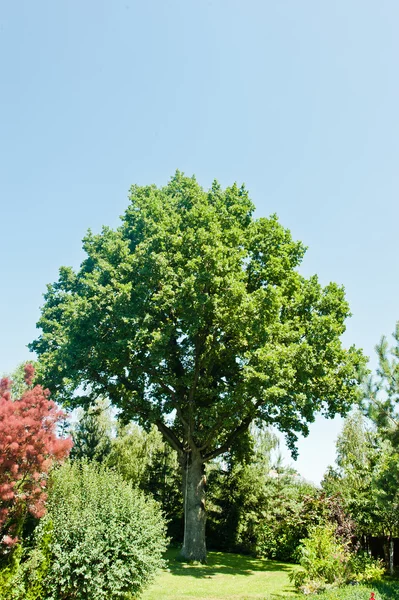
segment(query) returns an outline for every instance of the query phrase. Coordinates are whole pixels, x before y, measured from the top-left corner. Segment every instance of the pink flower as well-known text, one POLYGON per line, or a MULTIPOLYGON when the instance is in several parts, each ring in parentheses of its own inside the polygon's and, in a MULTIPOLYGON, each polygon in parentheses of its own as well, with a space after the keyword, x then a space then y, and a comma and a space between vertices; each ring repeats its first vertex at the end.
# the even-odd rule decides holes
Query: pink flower
POLYGON ((1 542, 10 547, 14 545, 18 542, 18 537, 12 538, 12 537, 8 535, 4 535, 1 542))

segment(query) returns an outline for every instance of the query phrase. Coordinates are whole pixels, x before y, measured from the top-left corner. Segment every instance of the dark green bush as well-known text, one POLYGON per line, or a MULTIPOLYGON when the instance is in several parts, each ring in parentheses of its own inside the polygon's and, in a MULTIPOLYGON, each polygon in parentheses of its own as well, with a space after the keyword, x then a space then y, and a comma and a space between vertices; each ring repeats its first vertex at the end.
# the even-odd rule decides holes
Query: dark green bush
POLYGON ((76 462, 65 464, 52 474, 47 514, 41 521, 36 531, 36 544, 27 561, 23 564, 16 589, 22 589, 13 597, 35 600, 100 600, 129 599, 135 597, 152 578, 156 571, 162 564, 162 554, 166 547, 165 524, 157 504, 123 480, 119 474, 93 464, 76 462))
POLYGON ((255 555, 287 562, 297 562, 297 549, 301 541, 312 527, 328 518, 328 505, 318 498, 319 492, 309 484, 297 479, 291 471, 282 469, 275 477, 269 475, 271 468, 268 464, 254 462, 250 464, 236 466, 225 472, 215 464, 208 472, 209 485, 207 533, 209 546, 215 549, 255 555))

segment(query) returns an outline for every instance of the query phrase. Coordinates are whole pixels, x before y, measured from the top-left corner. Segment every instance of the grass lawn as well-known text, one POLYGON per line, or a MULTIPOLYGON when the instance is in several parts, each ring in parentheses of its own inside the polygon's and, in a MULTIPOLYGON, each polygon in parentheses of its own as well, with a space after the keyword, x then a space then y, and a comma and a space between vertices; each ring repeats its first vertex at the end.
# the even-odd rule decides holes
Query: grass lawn
POLYGON ((263 560, 235 554, 216 552, 208 552, 208 565, 190 565, 176 561, 179 550, 173 549, 167 552, 166 557, 168 565, 157 577, 155 581, 143 595, 140 600, 190 600, 194 599, 213 600, 250 600, 254 599, 269 600, 296 597, 294 589, 291 585, 288 576, 295 566, 274 561, 263 560))
POLYGON ((346 586, 340 589, 332 590, 316 596, 315 599, 320 600, 370 600, 371 592, 375 592, 375 600, 398 600, 399 596, 399 582, 387 579, 378 583, 371 583, 366 585, 352 586, 346 586))

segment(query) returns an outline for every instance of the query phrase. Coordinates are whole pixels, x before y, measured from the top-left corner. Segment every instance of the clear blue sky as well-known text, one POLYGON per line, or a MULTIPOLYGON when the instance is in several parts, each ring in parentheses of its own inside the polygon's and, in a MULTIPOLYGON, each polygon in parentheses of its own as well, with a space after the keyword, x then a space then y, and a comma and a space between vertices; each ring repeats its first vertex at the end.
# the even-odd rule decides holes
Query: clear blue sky
MULTIPOLYGON (((344 284, 353 313, 344 342, 359 345, 369 355, 382 334, 390 335, 399 316, 398 237, 399 145, 399 3, 395 0, 336 0, 329 2, 302 0, 150 0, 146 2, 127 0, 22 0, 15 2, 0 0, 0 254, 2 282, 0 298, 0 372, 10 370, 29 356, 26 346, 36 335, 35 327, 46 283, 56 280, 59 265, 78 265, 82 258, 81 240, 89 226, 96 232, 104 224, 115 226, 127 203, 128 188, 132 183, 164 185, 178 167, 207 187, 215 177, 224 185, 245 182, 256 205, 258 216, 276 212, 285 226, 309 247, 302 272, 317 273, 324 284, 332 280, 344 284)), ((334 455, 333 442, 340 425, 319 421, 301 447, 298 468, 305 476, 317 481, 334 455)))

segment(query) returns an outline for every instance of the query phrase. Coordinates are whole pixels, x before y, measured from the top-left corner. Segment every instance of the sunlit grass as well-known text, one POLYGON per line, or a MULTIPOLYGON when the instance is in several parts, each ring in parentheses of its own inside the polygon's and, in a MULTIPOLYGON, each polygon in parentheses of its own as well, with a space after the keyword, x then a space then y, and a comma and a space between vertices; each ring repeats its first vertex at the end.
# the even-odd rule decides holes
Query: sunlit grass
POLYGON ((331 590, 322 594, 316 596, 317 600, 369 600, 372 591, 375 595, 375 600, 398 600, 399 596, 399 581, 391 581, 387 578, 385 581, 374 583, 370 583, 366 585, 352 586, 346 586, 340 589, 331 590))
POLYGON ((285 598, 291 598, 296 595, 288 576, 295 566, 288 564, 229 553, 209 552, 207 565, 193 565, 182 563, 176 560, 179 550, 169 550, 166 556, 167 568, 162 571, 148 590, 142 595, 142 600, 176 600, 180 599, 189 600, 193 599, 216 600, 249 600, 256 599, 269 600, 285 598))

